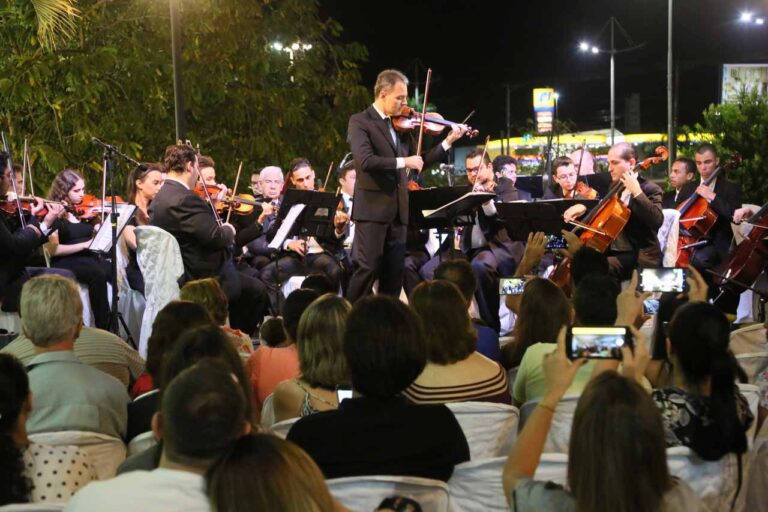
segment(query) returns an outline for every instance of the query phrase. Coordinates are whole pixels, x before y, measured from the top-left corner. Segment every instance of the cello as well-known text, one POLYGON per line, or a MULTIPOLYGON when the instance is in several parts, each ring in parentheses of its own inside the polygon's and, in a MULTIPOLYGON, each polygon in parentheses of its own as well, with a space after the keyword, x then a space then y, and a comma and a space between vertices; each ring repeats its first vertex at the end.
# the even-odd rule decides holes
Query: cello
MULTIPOLYGON (((696 248, 706 243, 702 238, 706 236, 717 221, 719 216, 710 206, 708 201, 698 194, 694 193, 676 208, 680 213, 680 235, 678 239, 678 256, 676 262, 677 266, 687 267, 696 248)), ((741 162, 741 157, 737 154, 726 164, 717 167, 713 173, 701 184, 708 187, 723 171, 737 167, 741 162)))
MULTIPOLYGON (((620 180, 613 184, 606 195, 586 216, 584 222, 568 221, 578 229, 584 230, 579 236, 583 245, 604 253, 616 239, 629 221, 631 211, 621 200, 621 192, 625 189, 623 184, 620 180)), ((570 291, 571 276, 570 269, 570 258, 566 257, 559 263, 550 276, 551 280, 567 293, 570 291)), ((647 158, 636 165, 633 171, 637 172, 647 170, 652 166, 664 161, 668 158, 668 151, 666 147, 660 146, 655 149, 656 156, 647 158)))
POLYGON ((729 259, 714 277, 714 282, 722 289, 729 290, 737 293, 741 293, 753 285, 768 263, 768 243, 765 239, 768 235, 768 202, 754 214, 741 223, 751 226, 751 230, 747 236, 733 251, 729 259))

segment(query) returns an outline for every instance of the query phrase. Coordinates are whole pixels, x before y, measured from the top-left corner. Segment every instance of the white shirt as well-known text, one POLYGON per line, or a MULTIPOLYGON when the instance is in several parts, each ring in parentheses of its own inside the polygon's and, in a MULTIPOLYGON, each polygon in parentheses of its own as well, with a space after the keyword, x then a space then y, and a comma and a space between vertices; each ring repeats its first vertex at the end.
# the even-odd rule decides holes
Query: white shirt
MULTIPOLYGON (((351 247, 354 237, 354 233, 355 227, 354 223, 350 217, 349 226, 349 231, 347 236, 344 241, 344 247, 351 247)), ((342 191, 342 197, 348 214, 351 216, 351 213, 353 201, 353 197, 349 195, 342 191)))
POLYGON ((100 512, 104 511, 117 512, 211 512, 205 490, 204 476, 185 471, 158 468, 152 471, 134 471, 117 476, 113 479, 89 484, 72 498, 64 510, 68 512, 100 512))

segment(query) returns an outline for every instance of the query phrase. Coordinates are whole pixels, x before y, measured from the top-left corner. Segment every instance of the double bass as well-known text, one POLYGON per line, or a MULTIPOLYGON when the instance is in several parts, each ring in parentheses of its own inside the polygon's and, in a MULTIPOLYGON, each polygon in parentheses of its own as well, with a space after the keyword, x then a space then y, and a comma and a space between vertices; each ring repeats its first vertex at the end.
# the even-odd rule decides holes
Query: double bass
MULTIPOLYGON (((631 211, 621 200, 621 194, 625 187, 620 180, 611 186, 606 196, 586 215, 584 222, 570 221, 576 228, 583 230, 579 237, 583 245, 604 253, 616 239, 629 221, 631 211)), ((570 291, 571 274, 570 269, 570 258, 564 258, 553 271, 550 278, 566 292, 570 291)), ((668 151, 666 147, 660 146, 654 150, 657 156, 646 158, 635 166, 634 171, 637 172, 647 170, 652 166, 668 159, 668 151)))

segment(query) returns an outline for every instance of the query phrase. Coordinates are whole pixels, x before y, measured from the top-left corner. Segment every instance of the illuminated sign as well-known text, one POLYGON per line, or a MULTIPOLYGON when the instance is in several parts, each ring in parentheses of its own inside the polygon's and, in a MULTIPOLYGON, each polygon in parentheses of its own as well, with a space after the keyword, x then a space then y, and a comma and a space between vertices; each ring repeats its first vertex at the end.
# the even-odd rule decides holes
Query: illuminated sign
POLYGON ((551 88, 535 88, 533 91, 533 99, 534 111, 537 112, 547 110, 554 110, 555 104, 554 93, 556 92, 551 88))

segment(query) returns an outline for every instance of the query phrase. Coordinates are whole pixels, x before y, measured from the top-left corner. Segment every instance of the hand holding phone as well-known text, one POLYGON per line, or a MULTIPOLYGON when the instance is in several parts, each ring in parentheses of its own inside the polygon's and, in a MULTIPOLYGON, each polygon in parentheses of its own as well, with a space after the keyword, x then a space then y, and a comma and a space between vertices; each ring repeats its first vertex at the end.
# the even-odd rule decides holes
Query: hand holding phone
POLYGON ((681 267, 673 267, 671 268, 644 268, 640 270, 640 281, 638 286, 638 290, 644 292, 668 292, 681 293, 688 290, 688 286, 686 281, 687 273, 685 268, 681 267))
POLYGON ((589 359, 622 359, 622 347, 633 348, 633 339, 628 326, 602 326, 578 327, 570 326, 566 334, 566 355, 572 360, 581 357, 589 359))
POLYGON ((520 295, 523 293, 526 281, 526 279, 522 277, 502 277, 499 282, 499 291, 500 295, 520 295))

